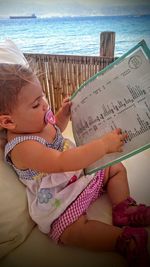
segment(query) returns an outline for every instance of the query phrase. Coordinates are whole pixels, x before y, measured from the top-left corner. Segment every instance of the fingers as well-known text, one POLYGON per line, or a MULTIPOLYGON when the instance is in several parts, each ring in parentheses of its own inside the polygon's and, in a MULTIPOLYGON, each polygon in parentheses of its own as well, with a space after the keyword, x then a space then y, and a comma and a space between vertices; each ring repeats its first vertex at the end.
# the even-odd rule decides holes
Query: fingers
POLYGON ((72 102, 70 100, 70 96, 67 96, 67 97, 63 99, 62 106, 63 107, 69 106, 68 107, 70 108, 72 104, 72 102))
POLYGON ((117 128, 113 131, 118 134, 122 134, 122 132, 121 128, 117 128))
POLYGON ((118 136, 120 140, 120 144, 118 150, 118 152, 123 152, 123 148, 125 141, 128 136, 127 133, 122 133, 122 129, 118 128, 117 127, 114 131, 118 136))
POLYGON ((123 141, 124 142, 127 138, 129 136, 125 133, 124 133, 120 135, 121 141, 123 141))
POLYGON ((128 138, 128 134, 126 133, 123 134, 125 140, 126 139, 128 138))
POLYGON ((128 136, 128 134, 127 133, 123 133, 121 128, 117 128, 113 131, 120 136, 121 141, 125 141, 125 140, 128 136))
POLYGON ((63 103, 70 102, 70 96, 69 95, 67 96, 63 99, 63 103))

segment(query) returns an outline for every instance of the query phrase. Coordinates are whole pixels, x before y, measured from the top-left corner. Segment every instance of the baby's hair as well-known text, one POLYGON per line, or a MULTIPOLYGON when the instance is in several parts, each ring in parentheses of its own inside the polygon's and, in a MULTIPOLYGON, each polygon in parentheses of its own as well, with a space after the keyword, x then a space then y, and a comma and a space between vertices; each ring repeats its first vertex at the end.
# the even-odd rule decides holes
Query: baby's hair
POLYGON ((17 103, 18 96, 20 92, 22 87, 26 85, 27 83, 32 82, 32 81, 35 76, 35 74, 33 70, 28 66, 24 66, 17 64, 0 64, 0 115, 6 115, 10 114, 12 110, 13 110, 17 103))
MULTIPOLYGON (((33 70, 28 66, 25 67, 21 65, 15 64, 6 64, 2 63, 4 64, 0 64, 0 115, 6 115, 10 114, 12 110, 13 110, 17 103, 18 96, 20 92, 22 87, 26 85, 27 83, 32 82, 32 81, 35 76, 35 74, 33 70)), ((6 135, 6 130, 1 127, 0 128, 0 148, 4 148, 5 145, 7 140, 6 135)))

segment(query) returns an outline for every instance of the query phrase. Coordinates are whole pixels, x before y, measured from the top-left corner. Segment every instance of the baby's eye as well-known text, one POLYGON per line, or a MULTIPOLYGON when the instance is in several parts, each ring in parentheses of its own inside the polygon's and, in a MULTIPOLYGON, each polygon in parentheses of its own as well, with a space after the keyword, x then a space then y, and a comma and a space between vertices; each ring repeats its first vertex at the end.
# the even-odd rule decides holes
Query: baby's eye
POLYGON ((38 103, 32 107, 33 109, 37 108, 40 104, 41 103, 38 103))

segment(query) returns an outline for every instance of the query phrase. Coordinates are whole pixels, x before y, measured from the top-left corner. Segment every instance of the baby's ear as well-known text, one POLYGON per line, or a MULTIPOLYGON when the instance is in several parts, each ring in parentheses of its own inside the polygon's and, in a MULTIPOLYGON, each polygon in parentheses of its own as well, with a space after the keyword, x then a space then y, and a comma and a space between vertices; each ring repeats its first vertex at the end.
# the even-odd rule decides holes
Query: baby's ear
POLYGON ((9 115, 0 115, 0 129, 1 127, 5 129, 11 130, 15 128, 15 125, 13 121, 11 116, 9 115))

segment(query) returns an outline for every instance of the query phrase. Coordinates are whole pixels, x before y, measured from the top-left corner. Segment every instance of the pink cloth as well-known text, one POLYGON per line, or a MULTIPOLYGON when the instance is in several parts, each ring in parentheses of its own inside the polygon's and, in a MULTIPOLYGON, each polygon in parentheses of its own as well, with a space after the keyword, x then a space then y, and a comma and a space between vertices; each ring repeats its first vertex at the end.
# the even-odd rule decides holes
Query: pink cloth
POLYGON ((57 243, 61 243, 60 238, 61 235, 68 226, 74 222, 82 215, 86 212, 88 208, 100 195, 102 189, 104 176, 104 170, 96 173, 95 177, 93 179, 89 184, 76 199, 65 211, 59 218, 54 221, 51 227, 51 232, 50 230, 49 236, 51 239, 57 243))

